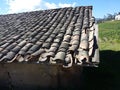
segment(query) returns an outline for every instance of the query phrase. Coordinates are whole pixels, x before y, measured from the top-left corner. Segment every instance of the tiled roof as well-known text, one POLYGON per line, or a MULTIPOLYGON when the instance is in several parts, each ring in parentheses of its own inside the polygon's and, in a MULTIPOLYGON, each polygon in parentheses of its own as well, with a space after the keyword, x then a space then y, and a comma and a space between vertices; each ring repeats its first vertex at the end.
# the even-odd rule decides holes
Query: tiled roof
POLYGON ((91 65, 91 64, 96 62, 94 61, 93 63, 92 58, 94 57, 93 52, 94 54, 94 46, 95 40, 94 42, 95 34, 94 36, 95 28, 95 20, 93 16, 92 18, 92 6, 80 6, 82 7, 78 7, 72 8, 73 7, 55 9, 38 11, 30 12, 15 14, 4 15, 0 15, 0 62, 6 63, 10 63, 15 62, 15 63, 19 62, 26 63, 40 63, 61 64, 65 67, 70 66, 72 66, 72 64, 78 64, 82 65, 87 64, 91 65))

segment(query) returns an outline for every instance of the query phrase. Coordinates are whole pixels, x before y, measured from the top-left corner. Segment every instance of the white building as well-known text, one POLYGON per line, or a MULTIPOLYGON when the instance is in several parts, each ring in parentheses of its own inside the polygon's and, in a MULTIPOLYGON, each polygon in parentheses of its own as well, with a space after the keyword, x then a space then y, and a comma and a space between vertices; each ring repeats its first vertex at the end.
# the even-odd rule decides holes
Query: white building
POLYGON ((120 20, 120 14, 119 14, 115 16, 115 20, 120 20))

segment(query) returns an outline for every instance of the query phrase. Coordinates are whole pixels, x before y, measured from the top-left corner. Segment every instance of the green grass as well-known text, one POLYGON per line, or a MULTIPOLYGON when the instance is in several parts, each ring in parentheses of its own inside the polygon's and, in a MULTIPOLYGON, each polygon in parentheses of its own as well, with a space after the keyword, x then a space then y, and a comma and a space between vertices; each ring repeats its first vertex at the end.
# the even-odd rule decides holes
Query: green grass
POLYGON ((107 50, 120 51, 120 21, 107 21, 103 23, 100 23, 99 26, 99 42, 100 50, 107 50))

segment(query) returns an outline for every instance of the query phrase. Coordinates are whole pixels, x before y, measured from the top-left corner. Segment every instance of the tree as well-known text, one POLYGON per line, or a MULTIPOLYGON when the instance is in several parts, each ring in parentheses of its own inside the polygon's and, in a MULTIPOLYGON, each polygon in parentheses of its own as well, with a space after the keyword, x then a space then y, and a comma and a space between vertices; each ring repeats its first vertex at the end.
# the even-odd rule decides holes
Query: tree
POLYGON ((107 14, 107 20, 112 20, 114 17, 112 14, 107 14))

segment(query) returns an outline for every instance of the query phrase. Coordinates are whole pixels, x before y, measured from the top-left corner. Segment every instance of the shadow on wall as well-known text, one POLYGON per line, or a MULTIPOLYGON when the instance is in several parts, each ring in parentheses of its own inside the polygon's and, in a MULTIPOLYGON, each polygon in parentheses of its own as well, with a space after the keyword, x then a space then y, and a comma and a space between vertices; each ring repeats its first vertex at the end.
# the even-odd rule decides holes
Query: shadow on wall
POLYGON ((105 51, 100 51, 100 64, 98 68, 84 68, 83 71, 83 87, 82 87, 83 89, 81 90, 120 90, 120 51, 115 51, 107 50, 105 51))
MULTIPOLYGON (((68 71, 63 70, 59 70, 61 74, 61 78, 58 79, 62 81, 61 82, 64 86, 67 82, 67 79, 65 78, 70 78, 68 79, 70 83, 68 87, 64 88, 63 86, 59 86, 56 88, 50 88, 48 87, 44 88, 37 86, 36 87, 32 89, 32 86, 28 86, 30 89, 28 90, 51 90, 49 89, 54 90, 120 90, 120 51, 112 51, 108 50, 106 51, 100 51, 100 64, 98 68, 85 67, 84 66, 82 75, 82 79, 81 81, 81 76, 79 76, 79 72, 77 72, 81 69, 79 67, 76 71, 72 70, 69 71, 73 71, 76 72, 75 75, 69 74, 71 75, 67 75, 66 77, 63 73, 63 71, 66 73, 68 71), (81 85, 82 83, 82 88, 80 87, 81 85), (72 75, 72 79, 71 76, 72 75)), ((19 90, 17 89, 12 89, 12 87, 8 85, 8 87, 3 87, 1 88, 0 86, 0 90, 19 90)), ((26 85, 26 89, 25 88, 23 89, 18 89, 20 90, 26 90, 27 89, 27 87, 26 85)), ((5 84, 4 82, 3 84, 5 84)))

